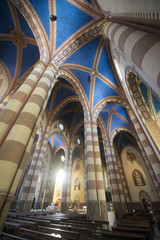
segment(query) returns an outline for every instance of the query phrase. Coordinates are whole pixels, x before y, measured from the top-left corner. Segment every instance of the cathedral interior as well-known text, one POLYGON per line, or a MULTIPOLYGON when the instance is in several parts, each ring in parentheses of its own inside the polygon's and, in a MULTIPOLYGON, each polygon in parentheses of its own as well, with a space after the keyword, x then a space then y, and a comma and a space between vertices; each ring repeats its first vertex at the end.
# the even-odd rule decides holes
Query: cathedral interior
POLYGON ((112 206, 117 219, 121 218, 128 211, 147 211, 148 206, 154 211, 160 211, 160 84, 160 5, 158 0, 111 0, 1 0, 0 5, 0 232, 9 211, 26 212, 39 209, 48 211, 56 207, 58 212, 63 213, 73 211, 75 204, 77 212, 84 211, 89 219, 101 220, 107 220, 112 206))

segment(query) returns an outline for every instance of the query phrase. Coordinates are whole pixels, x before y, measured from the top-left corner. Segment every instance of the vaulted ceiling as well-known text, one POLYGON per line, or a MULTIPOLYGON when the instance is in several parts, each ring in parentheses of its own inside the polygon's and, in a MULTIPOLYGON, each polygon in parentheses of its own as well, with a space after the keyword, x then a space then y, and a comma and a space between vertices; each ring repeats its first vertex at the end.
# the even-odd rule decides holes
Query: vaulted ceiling
MULTIPOLYGON (((1 0, 0 9, 0 97, 2 98, 13 89, 24 81, 29 72, 33 69, 33 65, 41 58, 46 64, 53 63, 58 70, 63 73, 59 75, 59 80, 54 87, 47 105, 47 113, 48 119, 57 118, 65 121, 72 134, 77 125, 84 121, 84 110, 82 101, 85 101, 88 110, 91 115, 104 99, 117 99, 119 98, 124 99, 124 94, 118 82, 110 56, 107 42, 104 38, 100 26, 104 20, 104 16, 97 4, 95 0, 29 0, 6 0, 1 0), (69 82, 64 73, 72 77, 78 87, 76 88, 69 82), (57 21, 50 21, 50 14, 57 15, 57 21)), ((112 101, 103 107, 100 116, 103 120, 109 134, 118 127, 131 127, 129 118, 125 109, 121 104, 112 101)))

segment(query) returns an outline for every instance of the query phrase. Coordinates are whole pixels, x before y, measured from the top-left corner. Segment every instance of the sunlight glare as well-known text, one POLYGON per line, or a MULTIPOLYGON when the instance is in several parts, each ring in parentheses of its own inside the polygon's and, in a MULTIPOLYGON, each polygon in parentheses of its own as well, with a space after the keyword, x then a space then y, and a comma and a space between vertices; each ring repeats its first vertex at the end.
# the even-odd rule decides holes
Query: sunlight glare
POLYGON ((62 169, 60 169, 57 174, 56 179, 56 180, 59 184, 63 184, 64 176, 64 170, 62 169))

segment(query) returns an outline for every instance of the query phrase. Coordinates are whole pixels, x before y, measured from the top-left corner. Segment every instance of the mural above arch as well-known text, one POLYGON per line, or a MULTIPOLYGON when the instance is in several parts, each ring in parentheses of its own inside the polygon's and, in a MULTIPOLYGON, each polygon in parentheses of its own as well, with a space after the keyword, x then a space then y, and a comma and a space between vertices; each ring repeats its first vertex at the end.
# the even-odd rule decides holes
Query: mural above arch
POLYGON ((128 88, 134 104, 136 108, 141 119, 145 125, 155 143, 160 150, 160 133, 159 114, 160 106, 159 102, 155 97, 140 80, 135 73, 130 72, 127 76, 127 82, 128 88))

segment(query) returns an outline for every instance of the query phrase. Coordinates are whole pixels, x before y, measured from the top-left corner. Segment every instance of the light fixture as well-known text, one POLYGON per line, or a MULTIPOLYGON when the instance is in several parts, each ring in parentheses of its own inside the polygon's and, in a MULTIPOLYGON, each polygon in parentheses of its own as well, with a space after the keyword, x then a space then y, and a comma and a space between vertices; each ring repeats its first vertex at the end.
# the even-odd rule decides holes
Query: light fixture
POLYGON ((56 21, 57 20, 57 16, 55 15, 50 15, 50 20, 52 21, 56 21))

